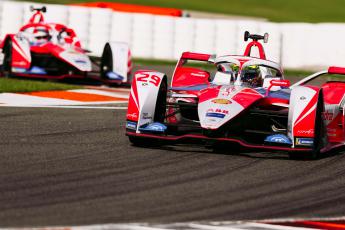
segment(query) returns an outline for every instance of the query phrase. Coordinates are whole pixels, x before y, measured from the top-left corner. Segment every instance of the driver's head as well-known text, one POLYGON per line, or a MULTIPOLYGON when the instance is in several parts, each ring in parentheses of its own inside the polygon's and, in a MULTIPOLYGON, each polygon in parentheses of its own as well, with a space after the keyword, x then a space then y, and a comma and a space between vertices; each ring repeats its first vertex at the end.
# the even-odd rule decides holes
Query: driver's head
POLYGON ((253 87, 261 87, 263 83, 263 78, 262 78, 259 66, 255 65, 250 65, 252 66, 248 66, 243 69, 242 70, 242 82, 249 85, 253 87))
POLYGON ((50 37, 49 33, 47 29, 43 29, 39 28, 34 31, 34 34, 35 42, 39 43, 43 43, 49 41, 50 37))

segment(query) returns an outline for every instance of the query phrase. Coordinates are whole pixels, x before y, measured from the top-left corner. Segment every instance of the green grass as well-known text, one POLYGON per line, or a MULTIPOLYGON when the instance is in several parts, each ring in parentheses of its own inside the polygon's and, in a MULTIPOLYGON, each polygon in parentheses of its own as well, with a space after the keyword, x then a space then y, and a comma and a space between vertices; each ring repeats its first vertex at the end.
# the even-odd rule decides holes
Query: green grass
POLYGON ((170 65, 175 66, 177 62, 177 60, 168 60, 152 59, 133 58, 133 63, 136 65, 146 65, 150 66, 161 65, 170 65))
MULTIPOLYGON (((116 2, 129 3, 154 6, 169 7, 183 9, 217 13, 266 18, 271 21, 278 22, 345 22, 345 0, 212 0, 214 1, 208 0, 116 0, 116 2)), ((85 2, 98 1, 100 0, 44 0, 34 0, 35 2, 52 3, 62 3, 67 4, 85 2)))
POLYGON ((77 86, 60 83, 48 82, 43 81, 25 80, 14 79, 4 78, 0 78, 0 93, 9 92, 28 92, 41 91, 62 90, 66 90, 77 89, 84 88, 81 86, 77 86))
POLYGON ((288 77, 292 76, 295 77, 306 77, 312 74, 318 72, 316 71, 311 71, 303 70, 299 70, 285 69, 284 71, 284 75, 288 77))

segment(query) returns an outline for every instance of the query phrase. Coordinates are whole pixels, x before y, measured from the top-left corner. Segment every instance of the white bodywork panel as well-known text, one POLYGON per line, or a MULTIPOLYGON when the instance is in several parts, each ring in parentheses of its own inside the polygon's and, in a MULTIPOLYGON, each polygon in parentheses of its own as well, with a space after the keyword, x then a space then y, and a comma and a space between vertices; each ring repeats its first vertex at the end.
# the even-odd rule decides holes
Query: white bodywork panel
POLYGON ((138 96, 139 116, 137 128, 137 133, 139 128, 139 127, 145 124, 152 123, 153 121, 157 98, 160 86, 163 79, 165 75, 164 73, 156 72, 143 71, 135 74, 136 84, 138 96), (158 85, 153 84, 153 79, 159 79, 158 85))
POLYGON ((92 70, 92 67, 91 62, 88 56, 82 53, 78 52, 72 49, 66 49, 66 50, 60 53, 59 56, 64 60, 72 65, 81 71, 86 72, 88 72, 92 70))
POLYGON ((126 82, 128 81, 128 75, 127 77, 128 69, 128 59, 129 47, 127 43, 119 42, 110 42, 109 44, 111 48, 112 54, 113 65, 113 69, 112 71, 121 76, 124 78, 123 81, 126 82))
POLYGON ((303 111, 315 95, 317 92, 314 90, 310 88, 302 86, 296 86, 292 89, 291 93, 289 109, 288 120, 288 136, 292 139, 290 140, 294 140, 293 130, 294 126, 306 116, 310 114, 310 112, 313 112, 316 106, 316 104, 303 116, 298 120, 297 120, 300 116, 303 111))
POLYGON ((29 41, 25 38, 21 36, 14 36, 13 39, 14 40, 12 43, 13 49, 14 49, 25 59, 26 59, 30 64, 32 59, 31 57, 30 46, 29 41))

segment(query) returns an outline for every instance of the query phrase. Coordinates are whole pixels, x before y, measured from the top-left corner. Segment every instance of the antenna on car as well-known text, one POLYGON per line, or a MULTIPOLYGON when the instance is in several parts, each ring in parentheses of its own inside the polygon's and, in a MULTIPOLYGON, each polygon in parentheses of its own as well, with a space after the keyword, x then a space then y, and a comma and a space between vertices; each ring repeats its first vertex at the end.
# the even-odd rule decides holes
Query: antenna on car
POLYGON ((44 6, 40 8, 35 8, 34 6, 30 6, 30 11, 32 12, 36 11, 37 12, 41 12, 46 13, 47 12, 47 8, 44 6))
POLYGON ((248 41, 248 39, 253 39, 251 40, 256 41, 263 40, 265 44, 266 43, 268 42, 269 35, 270 34, 266 33, 262 36, 263 35, 254 34, 250 34, 249 31, 245 31, 244 36, 244 41, 248 41))
POLYGON ((40 8, 35 8, 34 6, 30 6, 30 10, 31 12, 35 12, 32 16, 29 21, 31 23, 40 23, 44 22, 44 18, 43 13, 46 13, 47 11, 46 7, 44 6, 40 8))

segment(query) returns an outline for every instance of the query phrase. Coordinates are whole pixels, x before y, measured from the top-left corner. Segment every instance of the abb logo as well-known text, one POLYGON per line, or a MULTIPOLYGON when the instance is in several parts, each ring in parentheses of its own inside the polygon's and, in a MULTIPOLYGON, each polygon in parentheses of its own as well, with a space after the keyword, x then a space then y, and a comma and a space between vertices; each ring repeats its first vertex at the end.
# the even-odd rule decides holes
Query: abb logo
POLYGON ((207 110, 208 114, 209 112, 213 113, 211 112, 220 113, 227 115, 229 114, 229 111, 220 109, 211 109, 207 110))
POLYGON ((157 87, 158 87, 161 80, 160 77, 159 77, 155 75, 151 75, 147 73, 142 73, 135 75, 137 76, 136 80, 143 83, 143 87, 144 86, 146 85, 144 84, 145 82, 147 86, 147 83, 150 83, 156 86, 157 87))

